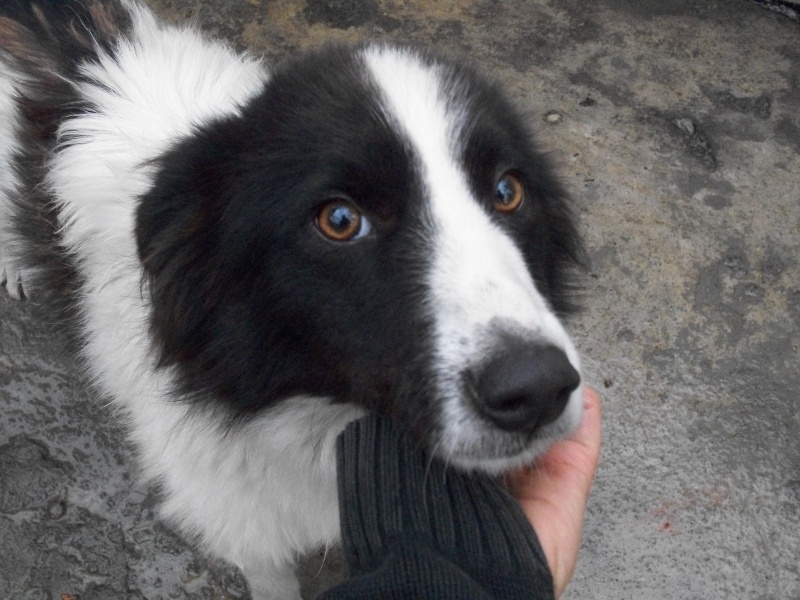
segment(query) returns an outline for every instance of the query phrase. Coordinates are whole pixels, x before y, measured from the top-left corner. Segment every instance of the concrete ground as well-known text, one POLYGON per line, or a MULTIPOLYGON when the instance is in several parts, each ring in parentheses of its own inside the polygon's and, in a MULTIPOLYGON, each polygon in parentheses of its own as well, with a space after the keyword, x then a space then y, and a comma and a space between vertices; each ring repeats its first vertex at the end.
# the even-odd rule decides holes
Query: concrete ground
MULTIPOLYGON (((155 9, 168 19, 194 19, 204 30, 274 59, 326 41, 374 38, 433 45, 473 58, 502 82, 536 124, 542 143, 551 149, 575 198, 593 265, 587 284, 586 312, 570 326, 584 355, 587 374, 605 398, 605 447, 587 522, 581 561, 566 599, 799 599, 800 595, 800 349, 800 24, 745 0, 402 0, 156 0, 155 9)), ((156 518, 157 495, 141 485, 122 433, 44 322, 33 319, 29 305, 0 297, 0 599, 59 600, 65 593, 82 599, 247 598, 246 587, 235 569, 204 557, 156 518)), ((334 553, 305 562, 302 575, 308 597, 340 575, 342 559, 334 553)))

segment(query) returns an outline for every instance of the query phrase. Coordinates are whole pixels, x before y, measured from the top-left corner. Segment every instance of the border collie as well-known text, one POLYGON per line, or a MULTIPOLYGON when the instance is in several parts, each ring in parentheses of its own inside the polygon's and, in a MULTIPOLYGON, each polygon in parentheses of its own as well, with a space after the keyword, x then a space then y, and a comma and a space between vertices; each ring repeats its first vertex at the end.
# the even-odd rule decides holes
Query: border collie
POLYGON ((71 328, 90 376, 125 420, 145 475, 164 489, 163 513, 210 550, 242 567, 255 598, 299 599, 294 567, 297 554, 335 543, 339 534, 334 441, 346 423, 371 410, 401 422, 425 449, 458 468, 496 473, 531 462, 555 440, 569 434, 581 419, 579 357, 559 318, 570 311, 571 275, 583 254, 565 194, 502 89, 464 64, 418 49, 373 44, 325 47, 272 67, 186 28, 164 24, 135 0, 9 0, 0 7, 0 277, 12 297, 32 297, 71 328))

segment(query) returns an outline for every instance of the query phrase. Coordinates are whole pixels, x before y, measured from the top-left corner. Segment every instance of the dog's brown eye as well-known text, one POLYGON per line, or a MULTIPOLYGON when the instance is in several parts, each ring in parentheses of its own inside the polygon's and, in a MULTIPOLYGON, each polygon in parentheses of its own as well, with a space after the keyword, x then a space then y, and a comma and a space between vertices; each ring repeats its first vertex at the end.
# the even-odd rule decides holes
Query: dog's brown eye
POLYGON ((355 240, 367 234, 370 229, 369 223, 362 215, 358 208, 350 201, 344 198, 333 198, 319 210, 316 219, 316 226, 324 236, 334 241, 341 242, 355 240))
POLYGON ((505 213, 510 213, 515 211, 522 205, 524 198, 524 188, 520 180, 514 175, 510 173, 505 173, 498 181, 495 191, 494 207, 498 212, 505 213))

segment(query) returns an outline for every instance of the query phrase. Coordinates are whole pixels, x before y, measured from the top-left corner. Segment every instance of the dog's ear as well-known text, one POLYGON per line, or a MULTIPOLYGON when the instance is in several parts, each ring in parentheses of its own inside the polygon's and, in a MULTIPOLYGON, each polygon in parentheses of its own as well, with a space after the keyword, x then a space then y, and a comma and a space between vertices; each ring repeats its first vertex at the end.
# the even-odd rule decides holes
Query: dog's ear
POLYGON ((196 143, 183 143, 158 159, 155 165, 156 174, 151 189, 142 197, 137 210, 135 231, 138 253, 144 271, 143 292, 149 295, 153 305, 151 313, 151 332, 161 350, 160 365, 191 362, 204 345, 217 308, 214 298, 219 298, 218 289, 226 283, 218 280, 223 269, 213 261, 219 255, 215 247, 219 241, 220 190, 225 178, 221 176, 219 154, 196 143))
MULTIPOLYGON (((216 406, 221 399, 234 415, 248 414, 284 396, 300 393, 320 395, 345 384, 333 379, 341 376, 334 368, 308 371, 308 355, 323 356, 313 341, 297 343, 297 328, 305 325, 292 315, 267 321, 265 313, 286 315, 293 310, 290 301, 277 308, 275 297, 268 295, 271 263, 265 259, 273 245, 286 248, 294 237, 296 218, 263 219, 285 194, 277 180, 268 176, 258 140, 249 142, 240 118, 232 117, 204 127, 160 157, 150 166, 155 170, 151 187, 141 198, 136 215, 135 234, 139 259, 143 268, 142 293, 151 301, 150 330, 160 367, 175 367, 177 390, 186 400, 204 402, 212 395, 216 406)), ((274 276, 281 280, 295 271, 294 263, 282 266, 274 276)))

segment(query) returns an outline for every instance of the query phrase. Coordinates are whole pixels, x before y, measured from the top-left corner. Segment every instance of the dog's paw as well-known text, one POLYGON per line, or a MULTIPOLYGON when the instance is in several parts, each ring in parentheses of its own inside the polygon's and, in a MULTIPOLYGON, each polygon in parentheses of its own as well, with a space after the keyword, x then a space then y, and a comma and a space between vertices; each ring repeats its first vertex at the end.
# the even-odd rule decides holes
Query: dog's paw
POLYGON ((0 247, 0 285, 5 286, 7 292, 10 297, 16 300, 23 300, 26 296, 26 289, 24 285, 25 275, 25 270, 17 267, 11 257, 0 247))

